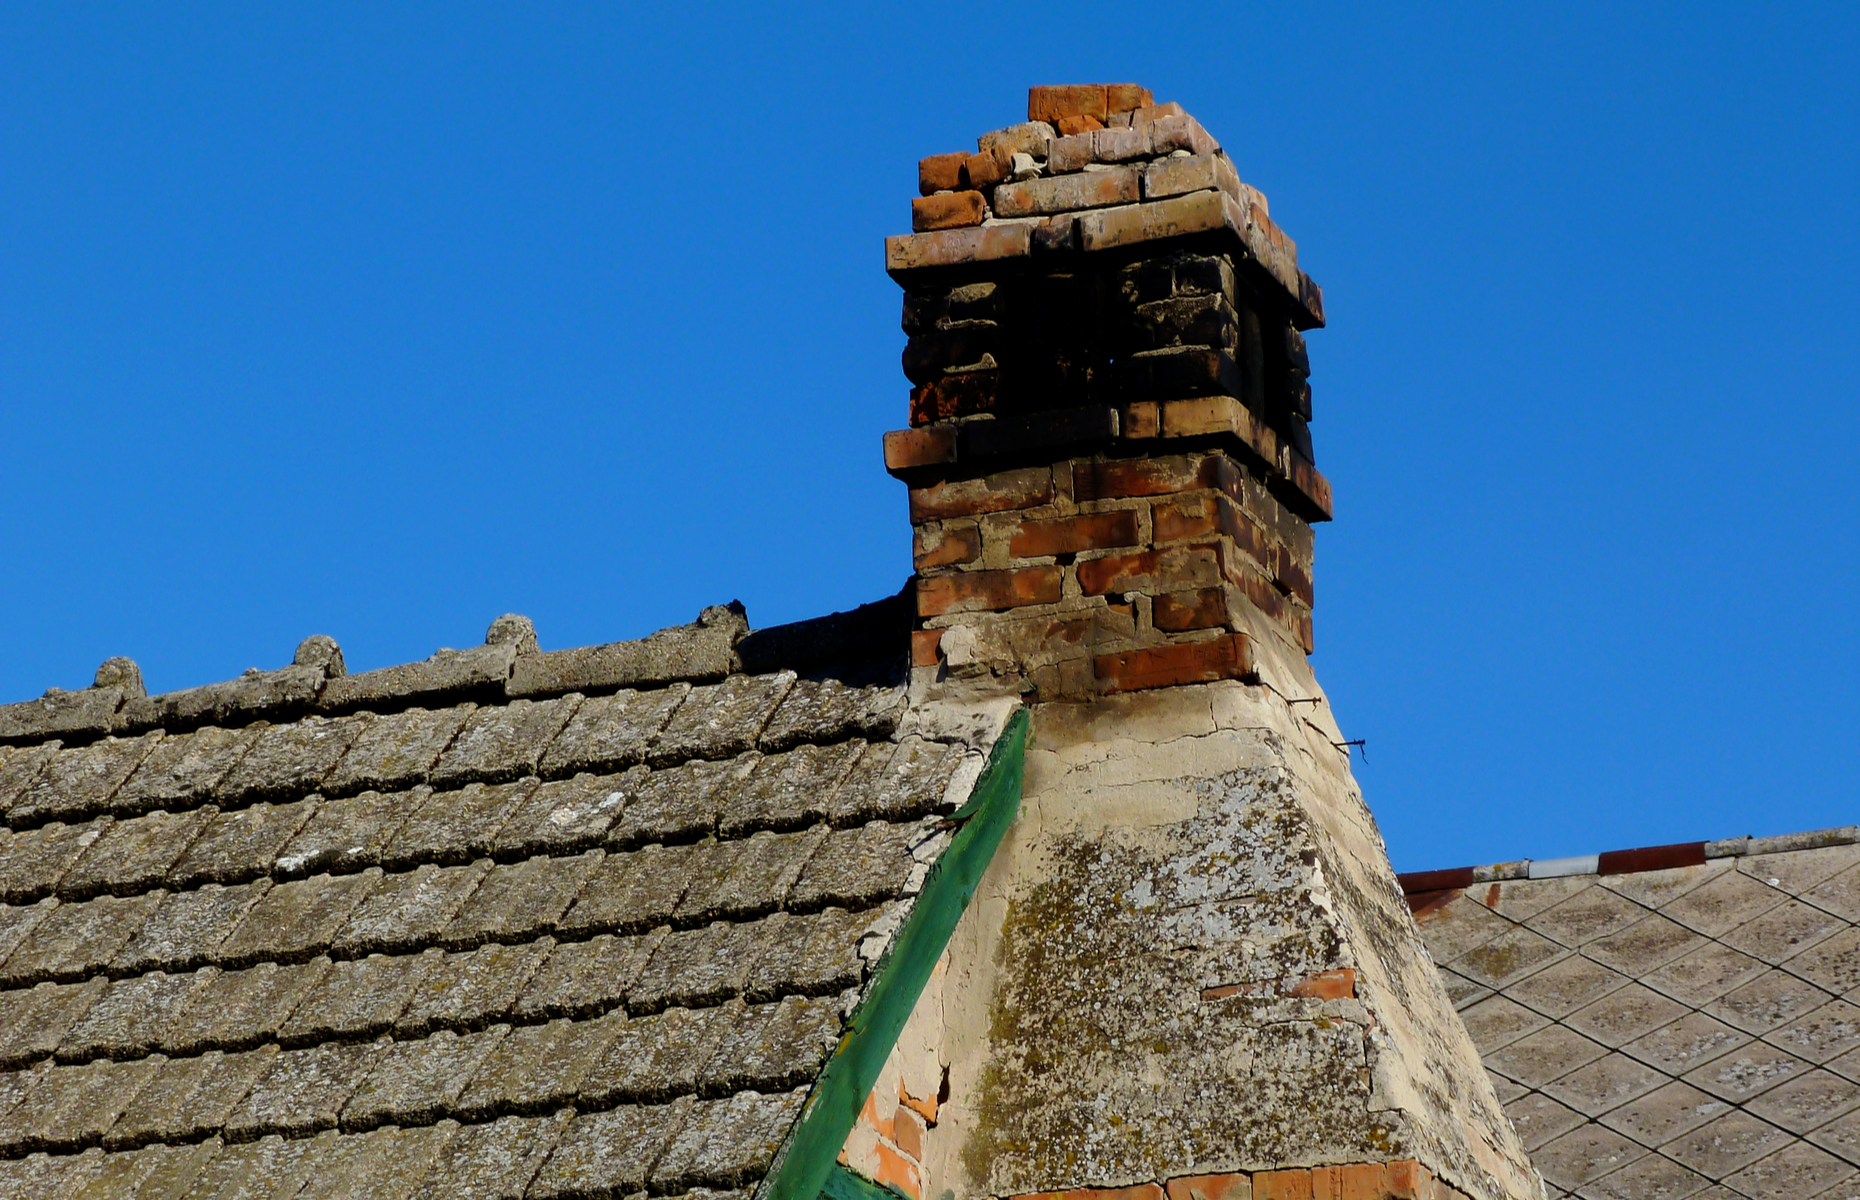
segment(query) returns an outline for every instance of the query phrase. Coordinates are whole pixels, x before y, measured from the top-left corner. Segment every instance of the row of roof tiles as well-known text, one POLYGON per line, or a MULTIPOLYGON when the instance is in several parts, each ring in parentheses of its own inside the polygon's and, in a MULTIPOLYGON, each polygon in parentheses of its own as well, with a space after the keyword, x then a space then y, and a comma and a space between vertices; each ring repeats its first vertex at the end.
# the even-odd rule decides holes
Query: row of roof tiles
POLYGON ((122 815, 215 802, 226 808, 263 800, 294 799, 314 790, 333 797, 370 789, 391 790, 423 783, 452 788, 470 781, 499 782, 530 775, 558 778, 582 772, 729 758, 753 749, 774 753, 807 743, 892 735, 903 711, 902 691, 880 687, 849 689, 835 681, 800 681, 790 671, 761 676, 732 676, 721 683, 694 688, 682 683, 647 693, 629 690, 590 698, 574 693, 552 700, 430 710, 415 708, 380 717, 366 712, 335 718, 310 716, 285 724, 262 724, 237 730, 209 727, 172 736, 161 730, 64 749, 58 741, 0 751, 0 811, 11 828, 84 818, 105 811, 122 815))
POLYGON ((1749 836, 1602 852, 1595 854, 1540 860, 1527 859, 1468 867, 1438 869, 1398 875, 1404 893, 1413 895, 1498 881, 1553 878, 1587 875, 1609 875, 1697 866, 1718 858, 1758 856, 1860 842, 1860 826, 1852 825, 1828 829, 1763 837, 1749 836))

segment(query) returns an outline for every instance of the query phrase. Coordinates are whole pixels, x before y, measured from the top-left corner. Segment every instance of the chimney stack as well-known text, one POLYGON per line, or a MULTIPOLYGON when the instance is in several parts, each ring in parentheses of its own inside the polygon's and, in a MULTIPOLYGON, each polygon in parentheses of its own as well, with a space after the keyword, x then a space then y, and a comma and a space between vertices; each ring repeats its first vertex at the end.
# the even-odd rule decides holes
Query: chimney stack
POLYGON ((976 153, 937 154, 921 160, 912 234, 887 239, 887 271, 903 288, 910 427, 885 436, 886 469, 909 485, 917 573, 914 665, 937 678, 1008 680, 1041 699, 1255 676, 1262 638, 1295 652, 1312 651, 1312 523, 1330 519, 1330 487, 1314 465, 1305 331, 1323 325, 1322 292, 1297 266, 1295 245, 1269 218, 1265 197, 1243 182, 1215 139, 1175 103, 1156 104, 1143 87, 1113 84, 1031 88, 1027 122, 981 135, 976 153))

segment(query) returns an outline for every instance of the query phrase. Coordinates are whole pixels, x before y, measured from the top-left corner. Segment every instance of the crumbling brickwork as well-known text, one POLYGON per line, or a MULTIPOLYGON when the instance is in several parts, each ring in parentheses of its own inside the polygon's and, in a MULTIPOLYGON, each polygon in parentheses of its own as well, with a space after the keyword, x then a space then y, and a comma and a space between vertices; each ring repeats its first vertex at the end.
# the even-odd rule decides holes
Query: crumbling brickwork
POLYGON ((1330 488, 1313 464, 1309 363, 1302 331, 1323 323, 1321 292, 1296 266, 1296 250, 1211 136, 1176 104, 1156 104, 1142 87, 1033 88, 1027 123, 982 135, 976 151, 922 159, 912 234, 889 239, 887 266, 903 287, 910 427, 886 436, 887 469, 910 485, 920 631, 914 649, 919 667, 1015 677, 1040 696, 1091 694, 1252 675, 1257 621, 1305 653, 1312 649, 1312 522, 1330 518, 1330 488))

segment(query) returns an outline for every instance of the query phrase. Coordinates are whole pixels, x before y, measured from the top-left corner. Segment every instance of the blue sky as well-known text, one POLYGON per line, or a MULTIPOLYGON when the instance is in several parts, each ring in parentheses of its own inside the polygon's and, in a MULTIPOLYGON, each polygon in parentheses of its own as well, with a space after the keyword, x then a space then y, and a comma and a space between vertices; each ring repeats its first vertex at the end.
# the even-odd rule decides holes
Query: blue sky
POLYGON ((1358 773, 1401 870, 1860 822, 1852 758, 1859 737, 1860 379, 1860 22, 1846 6, 1026 6, 1012 7, 450 6, 57 6, 0 13, 0 619, 0 700, 85 684, 103 657, 130 654, 159 691, 282 664, 305 634, 331 633, 358 670, 476 643, 499 612, 530 614, 546 647, 634 637, 735 597, 765 626, 891 593, 910 571, 903 489, 880 469, 878 435, 905 422, 897 291, 881 271, 881 237, 907 229, 916 160, 1023 117, 1028 83, 1131 79, 1184 104, 1221 139, 1325 288, 1331 327, 1311 336, 1319 464, 1336 486, 1339 519, 1319 532, 1316 666, 1349 736, 1368 739, 1358 773))

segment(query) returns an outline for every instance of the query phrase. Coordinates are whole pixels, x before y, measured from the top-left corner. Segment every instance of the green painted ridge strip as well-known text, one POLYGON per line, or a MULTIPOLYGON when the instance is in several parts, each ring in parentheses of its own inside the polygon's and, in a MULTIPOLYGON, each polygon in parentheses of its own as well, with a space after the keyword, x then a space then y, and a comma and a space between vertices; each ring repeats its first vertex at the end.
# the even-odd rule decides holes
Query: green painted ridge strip
MULTIPOLYGON (((923 888, 878 968, 872 989, 848 1022, 848 1028, 817 1082, 774 1179, 763 1194, 766 1200, 817 1200, 837 1165, 838 1155, 922 991, 1019 808, 1030 717, 1025 707, 1015 710, 998 738, 968 802, 951 819, 966 819, 926 877, 923 888)), ((864 1195, 835 1200, 876 1200, 864 1195)))
POLYGON ((859 1175, 836 1161, 828 1174, 820 1194, 826 1200, 909 1200, 903 1193, 893 1188, 880 1185, 859 1175))

